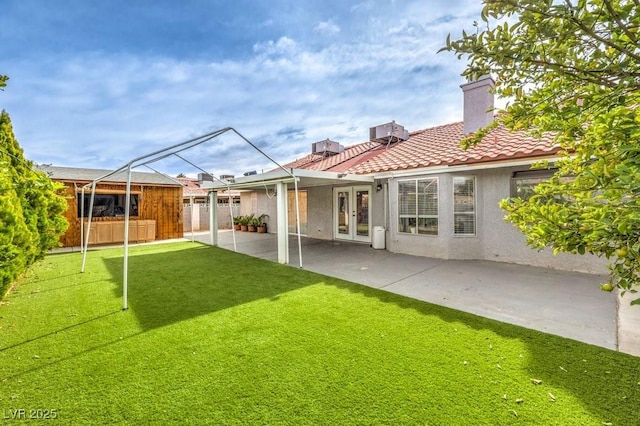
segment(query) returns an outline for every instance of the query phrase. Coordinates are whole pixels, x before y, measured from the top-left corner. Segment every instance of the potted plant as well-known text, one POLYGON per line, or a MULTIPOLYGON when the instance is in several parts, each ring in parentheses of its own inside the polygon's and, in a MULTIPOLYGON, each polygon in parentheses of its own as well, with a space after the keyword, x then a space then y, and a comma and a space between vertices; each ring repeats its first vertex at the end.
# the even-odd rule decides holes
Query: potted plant
POLYGON ((241 223, 241 231, 248 231, 248 228, 250 223, 254 216, 254 214, 250 214, 252 215, 243 216, 243 219, 241 223))
POLYGON ((257 232, 260 233, 267 233, 267 225, 265 221, 264 223, 264 219, 269 216, 265 214, 262 214, 257 218, 258 220, 257 232))
POLYGON ((248 223, 250 219, 250 217, 248 216, 241 216, 241 220, 240 223, 241 227, 241 231, 248 231, 248 223))
POLYGON ((241 222, 242 216, 238 216, 233 218, 233 222, 234 230, 241 230, 241 222))
POLYGON ((260 223, 259 219, 256 217, 252 215, 248 223, 248 228, 249 232, 255 232, 257 231, 257 227, 260 223))

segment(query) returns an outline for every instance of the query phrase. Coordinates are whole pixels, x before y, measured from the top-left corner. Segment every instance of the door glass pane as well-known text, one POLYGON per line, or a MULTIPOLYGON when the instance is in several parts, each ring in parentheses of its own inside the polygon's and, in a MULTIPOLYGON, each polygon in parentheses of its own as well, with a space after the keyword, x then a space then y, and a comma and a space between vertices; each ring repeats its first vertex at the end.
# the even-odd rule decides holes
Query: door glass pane
POLYGON ((356 231, 358 236, 369 236, 369 224, 368 220, 369 216, 369 191, 356 191, 356 208, 357 226, 356 231))
POLYGON ((349 226, 349 216, 350 212, 349 203, 349 191, 340 191, 337 193, 338 223, 338 233, 341 234, 349 235, 350 231, 349 226))

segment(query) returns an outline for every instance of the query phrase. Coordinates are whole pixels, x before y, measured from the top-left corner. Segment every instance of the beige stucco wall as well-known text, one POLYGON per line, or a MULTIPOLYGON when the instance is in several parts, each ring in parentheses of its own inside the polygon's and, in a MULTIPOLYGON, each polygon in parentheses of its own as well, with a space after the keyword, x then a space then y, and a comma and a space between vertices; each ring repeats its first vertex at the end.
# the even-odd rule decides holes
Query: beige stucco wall
POLYGON ((520 169, 501 169, 480 170, 472 173, 444 174, 435 175, 439 180, 439 235, 435 236, 404 234, 397 232, 397 186, 398 179, 389 179, 389 196, 390 200, 389 217, 390 232, 387 239, 387 248, 392 252, 448 259, 474 259, 498 261, 576 271, 596 273, 606 273, 606 260, 589 255, 560 254, 555 257, 551 250, 537 251, 527 246, 523 235, 512 225, 504 221, 504 213, 499 207, 498 202, 510 196, 510 180, 512 172, 520 169), (476 236, 454 236, 453 227, 453 176, 476 176, 476 191, 477 231, 476 236))
MULTIPOLYGON (((479 170, 469 173, 426 175, 416 177, 437 177, 439 196, 439 232, 437 236, 398 233, 397 207, 399 178, 377 181, 372 185, 370 202, 371 214, 371 230, 375 226, 386 227, 386 248, 392 252, 445 259, 473 259, 497 261, 575 271, 594 273, 607 273, 606 260, 588 255, 560 254, 556 256, 549 249, 539 252, 527 246, 523 235, 512 225, 504 221, 504 213, 497 203, 510 196, 510 180, 513 172, 524 168, 479 170), (476 176, 476 192, 477 232, 475 236, 455 236, 453 226, 453 176, 476 176), (375 190, 378 183, 382 185, 382 191, 375 190)), ((305 188, 308 198, 308 222, 307 237, 330 240, 334 238, 333 217, 333 186, 305 188)), ((269 232, 277 232, 275 198, 269 199, 265 192, 249 193, 241 193, 241 214, 268 214, 269 232)))
POLYGON ((333 240, 333 223, 332 219, 333 215, 333 191, 331 186, 324 186, 318 187, 307 188, 308 210, 308 221, 307 236, 312 238, 333 240))

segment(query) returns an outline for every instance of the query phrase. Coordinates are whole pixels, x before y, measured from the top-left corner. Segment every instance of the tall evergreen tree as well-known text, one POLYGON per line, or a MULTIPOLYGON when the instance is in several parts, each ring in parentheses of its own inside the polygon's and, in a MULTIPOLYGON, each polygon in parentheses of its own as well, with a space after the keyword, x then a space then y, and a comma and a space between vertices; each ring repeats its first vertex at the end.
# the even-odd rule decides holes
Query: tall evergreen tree
POLYGON ((33 169, 33 164, 24 158, 23 152, 14 135, 9 115, 3 110, 0 114, 0 295, 4 294, 11 283, 36 260, 43 257, 47 250, 58 246, 60 237, 68 225, 63 215, 67 207, 65 199, 58 194, 63 185, 54 183, 45 173, 33 169))

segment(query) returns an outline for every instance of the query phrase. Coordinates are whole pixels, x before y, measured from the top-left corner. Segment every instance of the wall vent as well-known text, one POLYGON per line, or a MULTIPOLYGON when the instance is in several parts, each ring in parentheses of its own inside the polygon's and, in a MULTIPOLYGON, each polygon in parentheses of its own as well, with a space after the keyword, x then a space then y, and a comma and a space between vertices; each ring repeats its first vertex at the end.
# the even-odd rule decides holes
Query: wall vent
POLYGON ((313 143, 312 146, 312 153, 317 154, 329 155, 333 155, 338 154, 344 151, 344 147, 340 143, 326 139, 326 140, 313 143))
POLYGON ((392 143, 407 140, 409 136, 409 132, 402 126, 392 121, 392 122, 376 126, 370 128, 370 140, 375 142, 384 143, 392 143))

